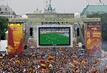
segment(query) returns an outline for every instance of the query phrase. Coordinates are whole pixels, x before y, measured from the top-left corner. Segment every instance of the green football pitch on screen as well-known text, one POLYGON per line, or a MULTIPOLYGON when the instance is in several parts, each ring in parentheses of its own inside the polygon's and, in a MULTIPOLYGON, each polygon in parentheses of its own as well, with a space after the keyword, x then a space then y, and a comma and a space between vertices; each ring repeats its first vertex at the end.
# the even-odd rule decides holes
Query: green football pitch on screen
POLYGON ((63 46, 70 45, 70 28, 64 28, 66 27, 60 28, 62 27, 57 28, 59 27, 55 28, 56 27, 52 28, 53 27, 49 28, 50 27, 46 28, 48 27, 44 28, 40 28, 39 31, 39 45, 44 46, 55 46, 53 45, 59 46, 63 46))

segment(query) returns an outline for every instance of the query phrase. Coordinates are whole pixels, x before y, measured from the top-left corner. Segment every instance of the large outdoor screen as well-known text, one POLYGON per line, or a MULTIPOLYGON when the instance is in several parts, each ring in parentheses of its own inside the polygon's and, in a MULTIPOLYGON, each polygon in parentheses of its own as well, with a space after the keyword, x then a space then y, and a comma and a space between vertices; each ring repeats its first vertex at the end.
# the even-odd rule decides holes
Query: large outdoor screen
POLYGON ((71 44, 71 27, 38 27, 38 45, 41 46, 70 46, 71 44))

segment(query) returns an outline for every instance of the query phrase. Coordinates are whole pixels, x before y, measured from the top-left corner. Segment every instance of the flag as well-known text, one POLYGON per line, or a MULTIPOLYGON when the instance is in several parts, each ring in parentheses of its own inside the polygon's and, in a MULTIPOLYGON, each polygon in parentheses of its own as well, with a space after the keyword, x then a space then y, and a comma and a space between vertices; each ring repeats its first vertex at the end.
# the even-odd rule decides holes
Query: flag
POLYGON ((8 29, 8 45, 14 48, 14 44, 13 35, 13 31, 9 26, 8 29))
POLYGON ((49 61, 53 61, 54 59, 54 57, 53 56, 49 56, 48 59, 49 61))
POLYGON ((8 30, 8 53, 11 55, 13 55, 15 50, 14 47, 15 49, 13 36, 13 31, 11 27, 9 25, 8 30))
POLYGON ((41 60, 40 63, 41 69, 46 69, 47 68, 46 63, 44 60, 41 60))
POLYGON ((22 54, 23 50, 23 39, 21 39, 20 42, 19 46, 16 52, 19 54, 22 54))

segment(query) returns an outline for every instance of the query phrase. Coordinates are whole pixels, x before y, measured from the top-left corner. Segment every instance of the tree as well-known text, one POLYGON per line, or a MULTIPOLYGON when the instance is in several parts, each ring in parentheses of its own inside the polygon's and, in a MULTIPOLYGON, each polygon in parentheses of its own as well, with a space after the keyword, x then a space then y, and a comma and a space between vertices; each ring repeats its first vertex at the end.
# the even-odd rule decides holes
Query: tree
POLYGON ((0 16, 0 40, 4 40, 5 38, 5 33, 7 30, 8 22, 8 18, 0 16))

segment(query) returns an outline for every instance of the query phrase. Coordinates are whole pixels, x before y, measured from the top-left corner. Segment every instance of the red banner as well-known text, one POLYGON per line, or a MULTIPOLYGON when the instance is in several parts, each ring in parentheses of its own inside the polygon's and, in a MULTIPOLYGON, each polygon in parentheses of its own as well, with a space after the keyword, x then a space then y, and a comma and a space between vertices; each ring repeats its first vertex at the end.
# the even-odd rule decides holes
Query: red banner
POLYGON ((86 46, 89 54, 92 54, 96 52, 101 50, 102 45, 102 41, 101 30, 101 24, 97 22, 91 22, 93 23, 89 22, 91 23, 87 23, 86 28, 86 34, 85 32, 86 38, 86 46))
POLYGON ((8 53, 10 54, 14 54, 12 55, 17 54, 22 54, 23 50, 23 25, 21 24, 9 24, 8 27, 8 53))

